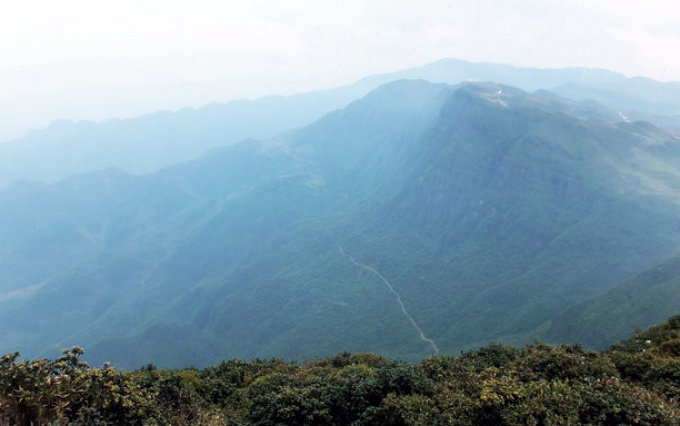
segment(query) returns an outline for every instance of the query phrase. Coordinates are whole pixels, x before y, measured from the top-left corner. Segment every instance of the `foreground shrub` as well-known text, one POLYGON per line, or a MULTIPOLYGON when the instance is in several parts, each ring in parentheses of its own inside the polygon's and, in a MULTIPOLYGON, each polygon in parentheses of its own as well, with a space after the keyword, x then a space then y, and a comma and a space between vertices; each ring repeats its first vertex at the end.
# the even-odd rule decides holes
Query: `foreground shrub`
POLYGON ((290 425, 357 426, 433 426, 618 425, 680 426, 680 359, 678 352, 680 317, 674 317, 665 323, 637 333, 630 339, 602 352, 594 352, 577 345, 552 346, 538 343, 519 350, 495 344, 459 356, 436 356, 413 365, 393 361, 377 355, 344 353, 337 356, 303 364, 279 360, 227 361, 206 369, 160 370, 150 365, 133 372, 117 370, 106 365, 102 368, 92 368, 82 361, 83 350, 75 346, 54 360, 20 360, 18 352, 0 357, 0 426, 104 426, 125 425, 286 426, 290 425))

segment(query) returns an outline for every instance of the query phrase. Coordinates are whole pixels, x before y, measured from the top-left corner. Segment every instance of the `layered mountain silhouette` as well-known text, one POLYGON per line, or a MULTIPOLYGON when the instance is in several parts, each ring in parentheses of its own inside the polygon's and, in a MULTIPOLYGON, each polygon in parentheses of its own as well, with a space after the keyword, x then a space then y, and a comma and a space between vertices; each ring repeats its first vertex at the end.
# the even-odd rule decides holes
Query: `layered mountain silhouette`
MULTIPOLYGON (((114 168, 72 176, 54 183, 18 181, 0 192, 0 346, 20 350, 28 356, 48 355, 73 344, 85 345, 92 361, 134 367, 150 362, 165 366, 204 365, 228 357, 314 358, 342 351, 371 351, 413 361, 433 354, 433 346, 419 336, 419 329, 444 353, 453 353, 491 341, 519 344, 537 338, 586 341, 592 345, 607 345, 629 330, 617 328, 593 335, 586 311, 626 286, 629 279, 677 254, 680 240, 680 141, 669 129, 621 118, 620 112, 594 100, 572 101, 545 90, 531 92, 498 83, 466 82, 454 86, 417 80, 400 80, 386 85, 307 126, 271 138, 251 139, 209 151, 198 158, 139 177, 114 168), (343 253, 369 268, 361 268, 343 253)), ((646 324, 662 321, 669 313, 647 310, 640 316, 646 324)), ((666 293, 650 291, 649 303, 666 293)), ((602 72, 603 79, 624 77, 602 72)))
POLYGON ((18 140, 0 144, 0 189, 19 179, 54 182, 72 175, 114 167, 133 174, 148 174, 176 163, 195 158, 209 149, 234 144, 245 138, 266 138, 309 125, 328 113, 345 106, 383 84, 400 79, 423 79, 436 83, 456 84, 466 81, 496 81, 530 91, 545 89, 578 101, 591 100, 613 109, 619 120, 644 120, 680 133, 680 86, 676 83, 662 83, 642 78, 628 78, 618 73, 601 69, 577 68, 551 69, 521 68, 501 64, 468 62, 454 59, 443 59, 426 66, 367 77, 353 84, 333 89, 287 96, 270 96, 252 101, 246 100, 210 104, 198 109, 185 109, 173 112, 163 111, 132 119, 116 119, 101 123, 57 121, 45 129, 37 130, 18 140))

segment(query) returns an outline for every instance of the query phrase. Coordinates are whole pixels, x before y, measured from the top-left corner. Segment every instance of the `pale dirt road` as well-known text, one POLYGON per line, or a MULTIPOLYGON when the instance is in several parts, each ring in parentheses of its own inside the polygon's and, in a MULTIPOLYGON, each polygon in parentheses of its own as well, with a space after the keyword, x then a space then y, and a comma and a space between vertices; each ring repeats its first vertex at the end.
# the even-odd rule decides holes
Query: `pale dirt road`
POLYGON ((361 263, 356 260, 351 256, 344 252, 343 248, 338 245, 338 250, 341 255, 349 259, 354 264, 372 273, 382 280, 388 288, 390 292, 394 295, 399 305, 402 312, 408 319, 413 326, 418 332, 420 339, 428 343, 432 348, 436 356, 439 352, 439 349, 434 341, 426 336, 422 329, 415 320, 408 312, 399 294, 396 292, 391 284, 379 271, 372 267, 361 263))

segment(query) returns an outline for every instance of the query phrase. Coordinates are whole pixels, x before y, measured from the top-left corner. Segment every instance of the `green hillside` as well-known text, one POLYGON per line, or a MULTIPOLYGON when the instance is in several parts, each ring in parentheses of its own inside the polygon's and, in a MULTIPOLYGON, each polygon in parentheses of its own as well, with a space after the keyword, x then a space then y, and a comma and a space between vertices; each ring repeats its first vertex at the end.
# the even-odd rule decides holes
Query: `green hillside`
POLYGON ((624 338, 632 328, 645 328, 676 311, 680 303, 680 258, 674 257, 624 282, 602 295, 577 305, 553 319, 545 337, 551 341, 580 341, 591 347, 598 348, 604 347, 604 343, 624 338))
POLYGON ((434 348, 420 333, 434 342, 442 355, 454 353, 494 341, 521 345, 543 335, 554 317, 679 252, 680 148, 677 138, 647 123, 625 123, 604 106, 566 100, 542 90, 533 94, 494 83, 470 83, 455 87, 405 80, 382 86, 361 99, 303 129, 263 141, 249 140, 149 175, 135 177, 113 169, 69 178, 52 185, 20 182, 0 193, 0 347, 16 348, 29 356, 53 356, 60 348, 82 343, 96 364, 107 360, 128 368, 154 362, 162 366, 208 365, 226 357, 315 359, 343 351, 375 352, 404 360, 420 360, 434 354, 434 348))

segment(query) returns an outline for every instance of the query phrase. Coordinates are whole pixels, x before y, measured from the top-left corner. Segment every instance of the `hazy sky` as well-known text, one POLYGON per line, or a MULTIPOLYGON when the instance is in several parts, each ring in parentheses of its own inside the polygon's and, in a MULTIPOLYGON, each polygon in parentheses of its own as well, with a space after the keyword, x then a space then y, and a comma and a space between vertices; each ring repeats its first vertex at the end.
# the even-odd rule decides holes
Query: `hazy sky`
POLYGON ((680 4, 675 0, 456 0, 450 1, 350 0, 222 1, 124 0, 108 1, 44 0, 5 1, 0 14, 0 140, 15 138, 31 128, 43 126, 57 118, 100 120, 113 117, 130 117, 161 109, 174 109, 239 98, 253 98, 268 94, 287 94, 347 84, 369 74, 419 66, 445 57, 539 67, 586 66, 615 69, 628 75, 644 75, 661 80, 680 80, 680 4))

